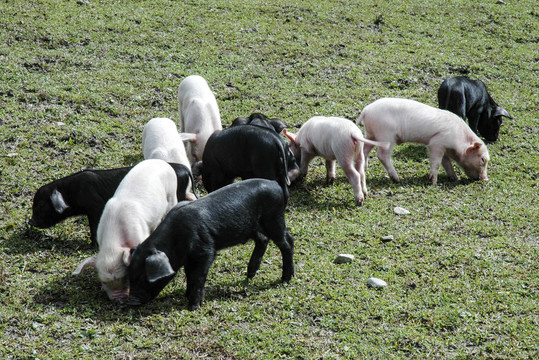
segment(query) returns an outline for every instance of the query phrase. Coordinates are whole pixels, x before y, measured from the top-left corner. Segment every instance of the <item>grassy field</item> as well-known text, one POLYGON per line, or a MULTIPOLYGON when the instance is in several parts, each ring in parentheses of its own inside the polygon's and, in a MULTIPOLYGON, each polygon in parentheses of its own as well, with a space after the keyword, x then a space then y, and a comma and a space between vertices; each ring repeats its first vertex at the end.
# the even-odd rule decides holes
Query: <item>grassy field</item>
POLYGON ((2 1, 0 9, 0 356, 5 359, 135 358, 250 359, 268 358, 329 359, 353 358, 530 359, 539 355, 539 151, 539 11, 535 1, 404 0, 396 1, 105 1, 2 1), (28 227, 33 194, 43 184, 87 167, 108 168, 134 164, 142 159, 141 136, 144 123, 156 116, 178 119, 176 93, 180 81, 191 73, 205 76, 216 95, 224 125, 255 111, 283 119, 293 131, 313 115, 341 116, 355 121, 364 106, 383 96, 411 98, 437 107, 436 92, 443 78, 460 74, 483 80, 496 101, 515 117, 503 123, 499 141, 490 145, 489 182, 471 182, 459 171, 460 181, 450 182, 442 169, 437 187, 428 185, 428 158, 423 146, 398 145, 393 159, 402 183, 392 184, 376 157, 371 159, 367 177, 370 194, 363 207, 354 207, 352 190, 340 168, 334 185, 326 186, 323 160, 315 160, 305 181, 292 189, 286 222, 296 241, 295 263, 298 273, 290 284, 279 284, 281 259, 278 249, 271 244, 257 276, 247 283, 244 276, 253 243, 221 251, 209 274, 205 304, 196 312, 187 311, 183 270, 155 301, 141 308, 119 308, 108 300, 92 270, 74 278, 70 272, 96 250, 90 246, 86 219, 72 219, 45 231, 28 227), (373 275, 389 283, 382 291, 366 287, 366 280, 373 275), (337 265, 333 261, 340 252, 355 255, 353 263, 337 265), (392 211, 398 205, 411 211, 400 217, 392 211), (394 241, 381 242, 385 235, 394 235, 394 241))

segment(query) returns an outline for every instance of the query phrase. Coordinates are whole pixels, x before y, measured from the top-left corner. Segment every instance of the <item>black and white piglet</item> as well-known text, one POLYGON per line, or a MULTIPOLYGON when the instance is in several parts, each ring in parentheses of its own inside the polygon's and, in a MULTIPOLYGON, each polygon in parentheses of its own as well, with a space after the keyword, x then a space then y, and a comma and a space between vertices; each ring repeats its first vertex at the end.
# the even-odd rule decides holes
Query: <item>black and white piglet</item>
POLYGON ((282 281, 288 282, 294 274, 293 253, 293 238, 287 230, 284 217, 285 201, 281 187, 274 181, 262 179, 250 179, 226 186, 194 202, 178 204, 169 212, 164 220, 147 239, 131 251, 128 268, 130 289, 127 304, 132 305, 142 305, 155 298, 174 276, 180 267, 184 266, 187 282, 186 292, 189 310, 195 310, 201 305, 204 295, 204 286, 208 272, 218 250, 247 242, 250 238, 255 241, 255 247, 248 265, 247 275, 249 279, 257 273, 270 238, 279 248, 283 259, 282 281))
MULTIPOLYGON (((49 228, 70 217, 84 215, 88 217, 90 229, 90 235, 92 244, 96 243, 97 226, 106 203, 114 194, 120 183, 126 175, 133 167, 124 167, 120 168, 104 170, 86 169, 49 183, 39 188, 36 193, 33 200, 32 216, 28 224, 40 228, 49 228)), ((179 201, 185 199, 187 186, 190 180, 194 181, 191 173, 187 167, 181 164, 169 163, 175 171, 177 176, 177 196, 179 201)))

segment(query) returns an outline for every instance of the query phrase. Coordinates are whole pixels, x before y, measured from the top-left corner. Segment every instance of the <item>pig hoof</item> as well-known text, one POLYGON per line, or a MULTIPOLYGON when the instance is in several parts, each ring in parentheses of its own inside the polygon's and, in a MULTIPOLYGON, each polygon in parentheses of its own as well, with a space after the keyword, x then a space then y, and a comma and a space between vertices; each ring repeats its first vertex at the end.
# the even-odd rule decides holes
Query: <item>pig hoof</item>
POLYGON ((188 308, 189 311, 196 311, 200 306, 197 304, 193 305, 189 305, 188 308))
POLYGON ((326 181, 327 184, 330 185, 334 184, 335 180, 335 178, 333 177, 329 177, 331 178, 327 178, 326 181))

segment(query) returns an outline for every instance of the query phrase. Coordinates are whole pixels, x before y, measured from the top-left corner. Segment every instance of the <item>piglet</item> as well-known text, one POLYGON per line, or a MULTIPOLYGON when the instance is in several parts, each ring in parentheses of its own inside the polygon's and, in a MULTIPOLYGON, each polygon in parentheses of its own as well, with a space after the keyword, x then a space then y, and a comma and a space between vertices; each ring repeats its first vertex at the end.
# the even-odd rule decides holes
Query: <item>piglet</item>
MULTIPOLYGON (((81 215, 87 216, 90 229, 90 237, 92 245, 96 245, 97 226, 106 203, 113 195, 122 180, 133 167, 123 167, 103 170, 91 169, 86 169, 53 181, 40 187, 36 192, 33 199, 32 214, 29 225, 41 228, 49 228, 68 218, 81 215)), ((181 164, 169 163, 176 173, 177 179, 177 200, 185 200, 187 187, 194 182, 193 176, 187 167, 181 164)))
POLYGON ((279 247, 283 260, 282 281, 288 282, 294 274, 293 253, 293 238, 287 230, 284 213, 286 201, 281 188, 275 181, 263 179, 248 179, 219 189, 196 201, 187 203, 183 202, 174 207, 147 240, 132 250, 128 267, 130 290, 128 305, 142 305, 152 300, 172 279, 180 267, 184 266, 187 282, 186 292, 189 310, 195 310, 201 305, 204 295, 204 286, 208 272, 218 250, 244 243, 254 238, 255 246, 247 270, 247 277, 252 278, 258 270, 270 239, 279 247))
POLYGON ((473 80, 466 77, 458 76, 444 79, 438 91, 439 108, 449 110, 464 119, 468 119, 469 125, 473 132, 481 135, 488 141, 496 141, 499 135, 499 131, 502 123, 502 117, 512 118, 508 111, 499 106, 493 99, 488 92, 485 84, 479 80, 473 80))
POLYGON ((99 280, 110 299, 121 302, 128 294, 127 264, 131 248, 138 245, 151 234, 172 207, 177 203, 176 190, 177 184, 175 171, 164 161, 156 159, 142 161, 137 165, 124 177, 113 196, 106 204, 97 229, 98 254, 87 259, 79 265, 73 274, 78 276, 83 269, 90 266, 96 267, 99 280))
POLYGON ((222 129, 220 113, 216 99, 205 79, 197 75, 192 75, 185 78, 180 84, 178 90, 179 114, 181 130, 182 133, 192 133, 197 135, 186 144, 188 157, 192 165, 196 162, 201 161, 207 140, 213 132, 222 129))
MULTIPOLYGON (((165 118, 153 118, 145 125, 142 136, 142 143, 144 159, 160 159, 172 163, 176 163, 184 165, 191 171, 190 163, 188 159, 183 141, 189 141, 194 139, 197 135, 189 133, 178 133, 176 125, 171 119, 165 118)), ((190 183, 186 190, 186 200, 193 200, 197 197, 191 192, 191 187, 194 187, 194 183, 190 183)))
MULTIPOLYGON (((487 165, 490 158, 487 147, 461 118, 453 113, 411 100, 396 98, 384 98, 376 101, 364 108, 357 122, 365 125, 365 135, 367 139, 391 143, 388 149, 379 147, 377 155, 393 181, 398 182, 399 178, 391 162, 391 154, 395 144, 410 142, 425 144, 429 150, 431 166, 429 174, 429 178, 432 184, 436 184, 440 163, 443 167, 452 181, 458 179, 452 167, 451 160, 455 161, 471 179, 488 180, 487 173, 487 165)), ((367 157, 373 145, 365 144, 365 154, 367 157)))
POLYGON ((360 129, 349 120, 337 117, 331 117, 315 116, 303 124, 297 134, 290 133, 285 128, 284 133, 291 141, 290 147, 295 157, 300 163, 300 179, 307 174, 309 164, 315 156, 321 156, 326 159, 327 183, 333 183, 335 179, 335 161, 337 161, 344 171, 353 189, 356 205, 362 205, 367 194, 363 149, 364 143, 374 146, 382 146, 387 148, 389 144, 368 140, 363 137, 360 129))

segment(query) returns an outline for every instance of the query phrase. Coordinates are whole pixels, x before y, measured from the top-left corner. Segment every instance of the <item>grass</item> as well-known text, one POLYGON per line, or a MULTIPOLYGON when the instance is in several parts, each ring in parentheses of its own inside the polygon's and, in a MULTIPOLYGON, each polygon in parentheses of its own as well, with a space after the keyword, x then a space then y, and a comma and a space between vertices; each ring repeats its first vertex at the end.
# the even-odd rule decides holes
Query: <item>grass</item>
POLYGON ((293 4, 286 1, 154 1, 120 2, 90 0, 86 6, 73 1, 44 0, 39 2, 13 1, 0 3, 0 343, 2 358, 335 358, 437 358, 444 359, 535 358, 539 352, 538 264, 539 184, 538 129, 538 15, 534 1, 402 1, 304 1, 293 4), (141 159, 141 132, 146 121, 159 115, 177 119, 176 89, 182 79, 191 73, 204 76, 216 94, 224 124, 255 111, 281 118, 293 128, 315 115, 340 116, 355 120, 364 106, 383 96, 410 98, 436 106, 436 91, 443 78, 459 74, 484 80, 495 100, 516 118, 503 124, 499 141, 490 145, 489 183, 469 182, 462 173, 459 182, 451 183, 442 171, 437 187, 428 186, 426 150, 414 145, 399 145, 393 158, 402 183, 391 183, 377 159, 370 160, 367 181, 370 193, 363 207, 353 207, 353 193, 340 168, 334 185, 326 187, 323 161, 315 160, 305 181, 292 189, 286 220, 296 242, 297 275, 289 285, 279 284, 281 257, 275 246, 269 248, 259 274, 248 283, 244 276, 252 244, 221 251, 210 272, 205 303, 198 312, 186 311, 185 282, 182 271, 155 301, 142 308, 117 308, 106 297, 92 271, 75 278, 69 274, 82 260, 93 253, 85 219, 73 219, 45 231, 28 227, 33 193, 43 184, 87 167, 108 168, 134 164, 141 159), (377 292, 364 284, 371 275, 386 280, 389 287, 377 292), (332 260, 341 252, 356 255, 352 264, 336 265, 332 260), (412 211, 408 216, 397 216, 392 211, 396 205, 412 211), (380 237, 392 234, 396 240, 382 244, 380 237))

